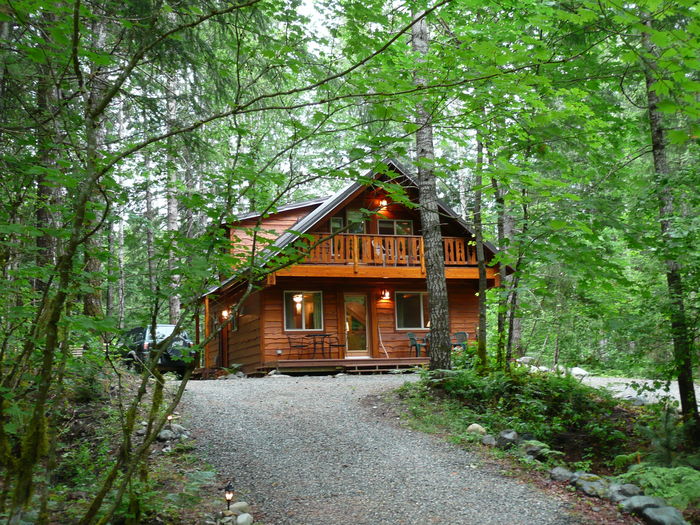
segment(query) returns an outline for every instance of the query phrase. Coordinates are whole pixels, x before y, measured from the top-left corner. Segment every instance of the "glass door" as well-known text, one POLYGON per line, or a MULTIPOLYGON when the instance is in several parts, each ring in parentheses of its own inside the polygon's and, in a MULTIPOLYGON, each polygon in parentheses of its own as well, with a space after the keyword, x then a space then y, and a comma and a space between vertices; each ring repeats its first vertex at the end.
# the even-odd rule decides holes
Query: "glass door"
POLYGON ((347 347, 346 354, 346 358, 370 357, 368 341, 368 321, 367 294, 344 294, 345 326, 347 347))

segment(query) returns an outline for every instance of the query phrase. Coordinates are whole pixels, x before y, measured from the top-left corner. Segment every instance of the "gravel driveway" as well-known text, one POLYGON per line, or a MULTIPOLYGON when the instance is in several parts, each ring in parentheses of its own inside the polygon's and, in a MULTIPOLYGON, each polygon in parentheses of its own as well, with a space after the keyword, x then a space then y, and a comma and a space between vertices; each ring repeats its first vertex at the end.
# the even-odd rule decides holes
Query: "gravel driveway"
POLYGON ((481 457, 431 436, 405 429, 376 414, 363 398, 400 386, 408 378, 394 375, 367 376, 266 378, 217 381, 196 381, 189 383, 182 407, 186 423, 196 438, 198 449, 223 477, 233 479, 239 493, 253 506, 256 522, 268 524, 378 525, 439 523, 445 525, 531 524, 535 525, 579 523, 567 513, 565 502, 502 474, 498 466, 481 457))

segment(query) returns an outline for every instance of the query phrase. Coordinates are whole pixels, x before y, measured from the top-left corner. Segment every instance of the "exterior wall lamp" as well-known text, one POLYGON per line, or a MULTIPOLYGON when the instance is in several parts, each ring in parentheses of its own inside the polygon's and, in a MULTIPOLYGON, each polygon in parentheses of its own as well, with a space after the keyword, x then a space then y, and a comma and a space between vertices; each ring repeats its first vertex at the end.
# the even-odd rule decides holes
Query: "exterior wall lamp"
POLYGON ((227 309, 225 309, 221 311, 221 317, 224 321, 228 319, 230 314, 229 310, 227 309))
POLYGON ((388 205, 389 204, 387 199, 385 198, 384 198, 379 201, 379 203, 381 208, 386 208, 388 205))
POLYGON ((227 505, 227 510, 230 510, 230 505, 234 495, 233 488, 234 488, 232 482, 229 480, 226 485, 224 489, 224 495, 227 505))
POLYGON ((380 299, 383 300, 390 300, 391 298, 391 293, 389 289, 382 289, 380 293, 380 299))

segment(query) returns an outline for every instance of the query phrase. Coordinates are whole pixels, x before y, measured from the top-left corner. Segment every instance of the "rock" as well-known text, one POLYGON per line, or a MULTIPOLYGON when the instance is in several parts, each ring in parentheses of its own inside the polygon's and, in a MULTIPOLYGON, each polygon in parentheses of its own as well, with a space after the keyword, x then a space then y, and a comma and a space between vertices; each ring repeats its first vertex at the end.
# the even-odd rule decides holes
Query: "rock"
POLYGON ((251 511, 250 507, 248 503, 244 501, 239 501, 241 502, 236 502, 231 505, 231 510, 237 514, 248 513, 251 511))
POLYGON ((496 439, 496 446, 500 448, 505 449, 513 446, 518 443, 518 436, 517 432, 511 429, 501 431, 496 439))
POLYGON ((172 450, 171 446, 167 445, 162 449, 163 454, 164 453, 170 453, 172 450))
POLYGON ((524 454, 532 457, 537 458, 546 456, 546 451, 550 447, 546 444, 536 440, 528 440, 521 443, 521 447, 524 454))
POLYGON ((158 442, 159 441, 166 441, 171 440, 176 438, 176 437, 175 433, 170 430, 166 429, 163 430, 161 430, 157 437, 158 442))
POLYGON ((590 496, 602 498, 608 498, 610 494, 609 482, 603 478, 594 474, 585 472, 576 472, 572 478, 571 483, 587 495, 590 496))
POLYGON ((247 513, 242 513, 244 514, 239 515, 236 520, 236 525, 252 525, 254 522, 253 516, 251 514, 247 513))
POLYGON ((234 523, 236 519, 234 516, 226 516, 219 520, 219 524, 223 524, 234 523))
POLYGON ((235 377, 242 378, 246 378, 247 376, 246 374, 240 371, 239 371, 235 373, 235 377))
POLYGON ((682 514, 677 508, 666 506, 661 507, 648 507, 642 510, 641 515, 645 522, 651 525, 687 525, 687 522, 683 518, 682 514))
POLYGON ((186 428, 178 424, 171 424, 169 429, 177 435, 181 435, 185 433, 186 433, 186 428))
POLYGON ((142 421, 141 420, 140 425, 145 427, 148 426, 148 422, 146 421, 142 421))
POLYGON ((578 378, 581 378, 586 377, 590 375, 590 373, 583 369, 579 367, 574 367, 569 370, 570 374, 578 378))
POLYGON ((493 435, 487 434, 485 435, 484 435, 481 441, 482 444, 491 447, 495 447, 496 445, 496 440, 493 435))
POLYGON ((664 500, 660 498, 639 495, 631 497, 623 501, 620 506, 623 511, 629 513, 641 513, 644 509, 652 507, 662 507, 667 505, 664 500))
POLYGON ((532 363, 535 359, 534 357, 530 356, 523 356, 515 360, 519 363, 522 364, 528 364, 532 363))
POLYGON ((549 471, 551 479, 555 481, 570 481, 574 474, 566 468, 562 467, 556 467, 549 471))
POLYGON ((144 428, 140 428, 136 430, 135 434, 138 436, 142 436, 146 434, 146 429, 144 428))
POLYGON ((623 485, 614 483, 609 486, 610 492, 609 498, 615 503, 619 503, 624 500, 628 498, 633 496, 642 495, 641 489, 635 485, 631 484, 625 484, 623 485))
POLYGON ((549 368, 545 366, 537 366, 538 370, 542 372, 550 372, 553 371, 549 368))
POLYGON ((347 375, 348 374, 344 373, 340 372, 342 373, 338 373, 333 376, 337 378, 339 377, 343 377, 347 375))
POLYGON ((231 510, 228 509, 221 512, 221 513, 223 517, 231 516, 235 516, 237 514, 231 510))
POLYGON ((482 426, 476 423, 472 423, 474 424, 469 425, 466 431, 468 433, 484 435, 486 434, 486 429, 482 426))

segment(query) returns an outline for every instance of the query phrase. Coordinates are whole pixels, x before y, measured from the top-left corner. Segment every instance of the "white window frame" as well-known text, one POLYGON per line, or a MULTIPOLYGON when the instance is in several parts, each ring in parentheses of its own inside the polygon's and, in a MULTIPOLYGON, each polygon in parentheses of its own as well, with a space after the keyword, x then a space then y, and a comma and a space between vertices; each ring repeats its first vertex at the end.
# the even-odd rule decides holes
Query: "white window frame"
POLYGON ((345 227, 345 219, 341 216, 333 216, 335 217, 331 217, 329 223, 329 227, 330 233, 335 233, 344 229, 345 227), (334 220, 340 222, 339 228, 338 226, 334 228, 333 224, 334 220))
MULTIPOLYGON (((401 236, 410 236, 414 234, 414 229, 413 220, 409 219, 378 219, 377 224, 377 229, 379 232, 379 222, 393 222, 393 233, 388 235, 401 236), (396 234, 396 226, 398 222, 406 222, 410 223, 411 227, 411 233, 407 234, 396 234)), ((385 234, 379 234, 382 235, 387 235, 385 234)))
POLYGON ((398 298, 399 294, 417 294, 421 296, 420 305, 421 310, 420 315, 421 323, 425 317, 423 296, 428 296, 428 291, 419 290, 421 291, 413 290, 406 290, 400 291, 398 290, 394 292, 394 304, 395 322, 396 330, 403 330, 407 331, 416 330, 427 330, 431 329, 427 326, 419 327, 398 327, 398 320, 399 319, 398 312, 398 298))
MULTIPOLYGON (((324 328, 324 307, 323 292, 320 290, 283 290, 283 328, 284 332, 322 332, 324 328), (321 316, 321 328, 287 328, 287 323, 286 321, 287 317, 286 298, 287 294, 293 295, 294 294, 320 294, 321 302, 320 300, 321 316)), ((302 325, 305 325, 305 317, 302 311, 302 325)))

